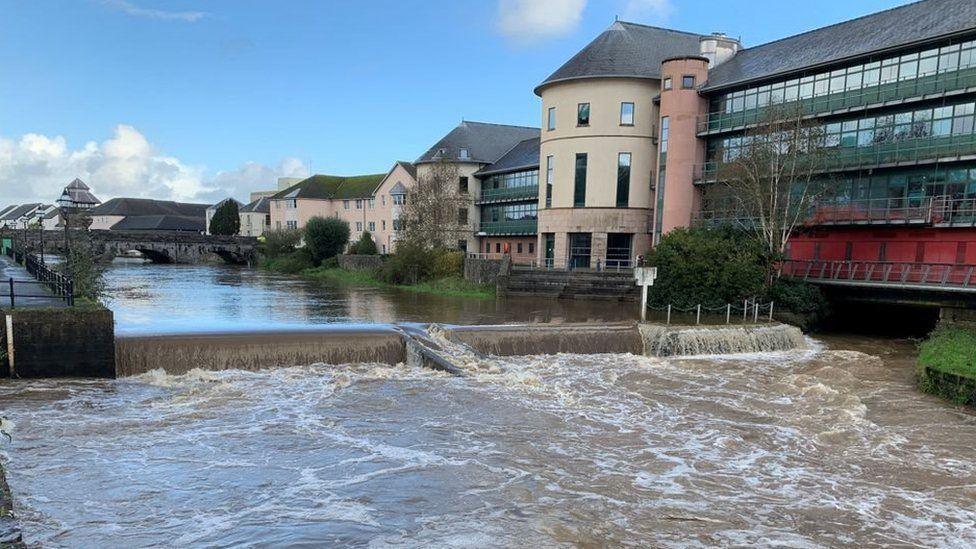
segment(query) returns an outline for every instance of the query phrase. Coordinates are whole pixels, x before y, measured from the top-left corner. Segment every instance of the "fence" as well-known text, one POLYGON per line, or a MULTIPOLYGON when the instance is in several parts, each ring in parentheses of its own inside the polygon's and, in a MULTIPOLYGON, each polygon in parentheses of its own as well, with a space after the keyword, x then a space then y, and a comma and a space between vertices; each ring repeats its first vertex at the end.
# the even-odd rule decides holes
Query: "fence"
POLYGON ((741 305, 728 303, 724 305, 710 306, 699 304, 689 307, 679 307, 672 304, 657 306, 649 305, 648 309, 658 313, 662 316, 665 324, 670 325, 675 318, 694 318, 694 325, 707 324, 720 324, 773 322, 774 302, 764 304, 754 300, 744 300, 741 305))
POLYGON ((9 302, 10 308, 16 308, 18 299, 41 299, 62 301, 71 307, 75 305, 73 282, 71 278, 50 268, 35 255, 9 247, 6 255, 19 264, 23 265, 25 269, 35 280, 31 281, 19 280, 9 277, 5 284, 7 293, 0 295, 4 302, 9 302), (18 292, 18 287, 26 288, 18 292))
POLYGON ((959 289, 969 291, 976 291, 976 266, 960 264, 871 261, 785 260, 780 263, 778 270, 780 276, 836 283, 856 283, 872 285, 909 286, 959 289))

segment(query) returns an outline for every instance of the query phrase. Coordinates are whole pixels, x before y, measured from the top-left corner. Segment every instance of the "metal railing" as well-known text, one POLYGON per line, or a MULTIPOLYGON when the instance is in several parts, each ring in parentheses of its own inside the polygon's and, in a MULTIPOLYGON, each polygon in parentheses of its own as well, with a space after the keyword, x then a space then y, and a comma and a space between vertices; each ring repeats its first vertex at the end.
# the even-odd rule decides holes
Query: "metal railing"
POLYGON ((613 272, 629 272, 636 266, 636 262, 631 259, 604 259, 596 258, 591 262, 589 267, 581 267, 564 258, 548 258, 540 260, 536 259, 517 265, 520 267, 535 270, 568 271, 613 272))
POLYGON ((530 186, 513 187, 492 189, 482 189, 480 195, 476 201, 478 203, 485 203, 499 201, 510 201, 524 199, 533 199, 538 197, 539 189, 539 185, 532 185, 530 186))
MULTIPOLYGON (((872 87, 843 91, 820 96, 800 99, 775 104, 789 109, 798 108, 803 115, 809 117, 833 115, 839 111, 846 112, 862 107, 869 107, 921 97, 944 93, 976 87, 976 69, 969 68, 962 70, 937 74, 929 73, 913 79, 886 81, 872 87)), ((722 111, 711 112, 697 118, 697 130, 699 134, 735 130, 757 124, 761 119, 767 106, 730 113, 722 111)))
POLYGON ((701 304, 683 307, 672 304, 654 306, 648 304, 648 309, 661 314, 666 325, 670 325, 674 317, 693 317, 696 325, 702 324, 704 319, 706 324, 720 324, 773 322, 774 302, 762 304, 756 299, 745 299, 741 305, 728 303, 723 305, 710 306, 701 304))
POLYGON ((779 264, 777 272, 781 276, 826 283, 902 287, 927 287, 976 291, 976 266, 941 263, 895 262, 875 261, 785 260, 779 264))
POLYGON ((22 266, 36 281, 19 281, 9 277, 6 284, 7 294, 0 294, 0 299, 9 302, 11 308, 16 308, 17 298, 50 299, 63 301, 69 306, 74 306, 75 302, 73 279, 49 267, 35 255, 15 248, 9 248, 6 255, 22 266), (17 285, 48 288, 48 293, 32 293, 17 292, 17 285))

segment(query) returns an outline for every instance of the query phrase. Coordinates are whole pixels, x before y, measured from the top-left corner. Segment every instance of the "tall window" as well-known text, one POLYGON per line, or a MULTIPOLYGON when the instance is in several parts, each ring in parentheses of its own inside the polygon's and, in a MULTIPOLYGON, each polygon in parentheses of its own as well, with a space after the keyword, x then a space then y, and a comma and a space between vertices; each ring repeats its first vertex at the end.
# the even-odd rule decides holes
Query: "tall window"
POLYGON ((654 243, 659 242, 663 228, 663 209, 665 192, 666 172, 666 165, 669 135, 669 117, 662 117, 661 122, 660 151, 658 165, 659 170, 657 179, 655 217, 654 243))
POLYGON ((578 103, 578 109, 577 126, 588 126, 590 121, 590 103, 578 103))
POLYGON ((372 221, 368 223, 368 230, 372 232, 375 232, 375 222, 372 222, 372 221))
POLYGON ((468 177, 466 176, 459 177, 459 182, 458 189, 460 193, 468 193, 468 177))
POLYGON ((343 206, 345 210, 348 210, 350 206, 350 201, 348 200, 344 200, 343 202, 343 206))
POLYGON ((664 91, 673 89, 672 88, 672 79, 671 77, 667 77, 663 79, 662 87, 664 91))
POLYGON ((553 155, 548 155, 546 159, 546 168, 545 199, 545 207, 550 208, 552 204, 553 181, 554 159, 553 155))
POLYGON ((548 131, 552 131, 556 129, 556 111, 555 107, 549 107, 547 113, 547 127, 548 131))
POLYGON ((618 160, 617 187, 616 206, 624 208, 628 207, 629 199, 629 194, 631 171, 631 153, 618 153, 618 160))
POLYGON ((620 125, 626 126, 630 126, 634 125, 634 103, 630 102, 621 102, 620 117, 620 125))
POLYGON ((575 170, 574 205, 574 207, 584 207, 586 200, 586 175, 588 158, 586 153, 576 153, 575 170))

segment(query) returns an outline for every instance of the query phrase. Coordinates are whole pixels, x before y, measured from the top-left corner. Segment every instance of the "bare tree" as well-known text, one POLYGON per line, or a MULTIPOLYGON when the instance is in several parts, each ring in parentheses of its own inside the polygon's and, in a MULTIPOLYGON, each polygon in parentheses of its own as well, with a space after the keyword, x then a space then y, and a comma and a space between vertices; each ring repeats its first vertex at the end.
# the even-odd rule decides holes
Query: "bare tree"
POLYGON ((431 163, 425 174, 419 178, 415 187, 408 191, 401 219, 404 224, 404 239, 409 242, 427 247, 455 248, 459 240, 466 239, 472 230, 467 219, 467 214, 473 202, 466 190, 462 192, 459 187, 459 172, 456 164, 446 161, 436 161, 431 163))
POLYGON ((711 198, 730 202, 741 225, 754 233, 773 257, 779 257, 783 252, 791 236, 811 212, 811 208, 828 193, 831 187, 829 179, 824 172, 833 150, 826 146, 824 128, 816 123, 805 120, 800 110, 786 106, 768 107, 758 124, 744 135, 740 147, 726 151, 726 157, 719 161, 717 171, 717 185, 710 189, 711 198))

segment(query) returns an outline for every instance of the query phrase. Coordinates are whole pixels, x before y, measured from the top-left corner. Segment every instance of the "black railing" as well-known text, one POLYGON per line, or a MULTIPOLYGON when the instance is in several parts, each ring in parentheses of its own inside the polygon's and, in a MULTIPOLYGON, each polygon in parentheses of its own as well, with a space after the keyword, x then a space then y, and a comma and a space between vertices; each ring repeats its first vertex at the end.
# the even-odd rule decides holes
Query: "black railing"
POLYGON ((4 302, 9 302, 10 308, 15 308, 18 298, 51 299, 63 301, 69 306, 74 306, 75 302, 73 281, 70 277, 52 269, 36 256, 30 253, 14 248, 8 248, 6 255, 22 266, 36 280, 32 281, 20 281, 9 277, 5 285, 8 293, 0 295, 4 302), (35 293, 25 290, 18 292, 17 287, 35 287, 35 293), (38 286, 46 288, 46 292, 37 290, 38 286))

